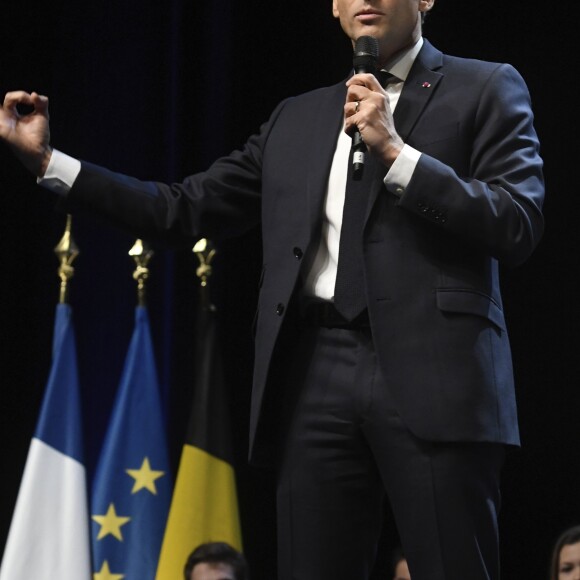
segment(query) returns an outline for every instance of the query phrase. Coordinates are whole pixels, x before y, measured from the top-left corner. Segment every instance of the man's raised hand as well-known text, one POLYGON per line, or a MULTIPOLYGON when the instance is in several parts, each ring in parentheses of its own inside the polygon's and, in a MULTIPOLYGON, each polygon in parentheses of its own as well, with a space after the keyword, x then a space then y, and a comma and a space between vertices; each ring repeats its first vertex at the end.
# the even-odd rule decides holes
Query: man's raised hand
POLYGON ((33 92, 29 94, 23 91, 14 91, 6 94, 3 105, 0 109, 0 138, 4 140, 27 169, 39 177, 43 176, 47 168, 51 155, 48 104, 48 98, 33 92), (31 108, 31 112, 24 114, 18 111, 19 106, 31 108))

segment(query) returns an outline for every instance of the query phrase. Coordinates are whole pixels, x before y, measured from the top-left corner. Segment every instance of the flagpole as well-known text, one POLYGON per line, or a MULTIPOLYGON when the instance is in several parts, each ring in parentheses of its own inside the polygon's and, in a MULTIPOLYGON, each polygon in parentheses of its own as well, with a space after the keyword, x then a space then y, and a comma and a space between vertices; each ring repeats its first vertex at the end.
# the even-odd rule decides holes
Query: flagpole
POLYGON ((74 268, 72 264, 79 254, 79 250, 72 236, 71 230, 72 218, 68 213, 66 222, 65 231, 62 237, 54 249, 54 251, 60 263, 58 270, 58 275, 61 281, 60 285, 59 304, 68 304, 68 286, 69 280, 74 276, 74 268))
POLYGON ((133 277, 137 283, 137 302, 139 306, 144 307, 146 306, 146 282, 149 276, 149 270, 148 265, 154 253, 147 244, 140 239, 137 239, 135 243, 128 253, 132 256, 136 264, 136 268, 133 273, 133 277))

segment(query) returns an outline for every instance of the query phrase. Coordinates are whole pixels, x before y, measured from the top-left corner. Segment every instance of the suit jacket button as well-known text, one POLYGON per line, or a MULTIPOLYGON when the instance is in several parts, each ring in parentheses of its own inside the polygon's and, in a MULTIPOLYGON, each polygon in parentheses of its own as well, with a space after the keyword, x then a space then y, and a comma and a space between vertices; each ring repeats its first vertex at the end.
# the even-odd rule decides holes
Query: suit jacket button
POLYGON ((276 313, 279 317, 280 316, 283 314, 285 308, 283 304, 281 303, 279 303, 276 308, 276 313))
POLYGON ((294 247, 293 249, 293 253, 294 257, 298 260, 301 260, 303 256, 303 251, 298 247, 294 247))

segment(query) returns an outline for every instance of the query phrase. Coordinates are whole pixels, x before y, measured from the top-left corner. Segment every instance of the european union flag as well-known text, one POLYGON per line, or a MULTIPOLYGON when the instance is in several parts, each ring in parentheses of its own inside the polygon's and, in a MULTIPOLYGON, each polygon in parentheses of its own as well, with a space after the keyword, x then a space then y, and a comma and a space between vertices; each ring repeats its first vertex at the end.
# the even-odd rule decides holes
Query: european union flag
POLYGON ((172 490, 165 428, 160 397, 148 315, 145 307, 139 306, 136 310, 135 327, 104 443, 93 483, 91 508, 93 564, 94 580, 154 580, 172 490))
POLYGON ((32 439, 5 549, 0 574, 1 580, 28 580, 32 578, 52 578, 62 580, 88 580, 91 576, 88 510, 85 468, 83 462, 83 446, 80 398, 74 333, 71 307, 66 304, 59 304, 56 309, 52 364, 35 433, 32 439))

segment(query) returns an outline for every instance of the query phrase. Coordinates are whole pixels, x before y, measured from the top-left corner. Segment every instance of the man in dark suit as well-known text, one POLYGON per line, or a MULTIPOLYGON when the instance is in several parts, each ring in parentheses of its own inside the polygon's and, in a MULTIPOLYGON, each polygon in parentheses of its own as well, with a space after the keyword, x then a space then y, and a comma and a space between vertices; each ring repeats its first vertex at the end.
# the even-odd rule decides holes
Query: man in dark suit
POLYGON ((0 134, 44 185, 64 195, 67 211, 87 211, 102 216, 141 237, 186 241, 234 235, 262 221, 264 260, 256 325, 255 369, 250 424, 251 460, 276 463, 278 471, 279 578, 362 580, 370 575, 380 530, 381 503, 387 494, 414 580, 480 580, 499 577, 497 516, 500 502, 499 483, 505 445, 519 445, 512 367, 498 276, 498 265, 518 266, 532 253, 542 234, 543 175, 528 91, 522 78, 511 66, 445 56, 422 37, 422 19, 435 0, 333 0, 333 13, 354 43, 360 36, 373 36, 379 42, 379 67, 394 76, 384 88, 373 74, 355 74, 345 82, 283 101, 243 149, 215 162, 207 171, 172 185, 147 183, 69 158, 49 146, 47 99, 36 94, 8 93, 0 117, 0 134), (358 130, 368 150, 361 178, 349 158, 351 136, 358 130), (35 114, 22 118, 16 112, 17 102, 35 106, 35 114))

